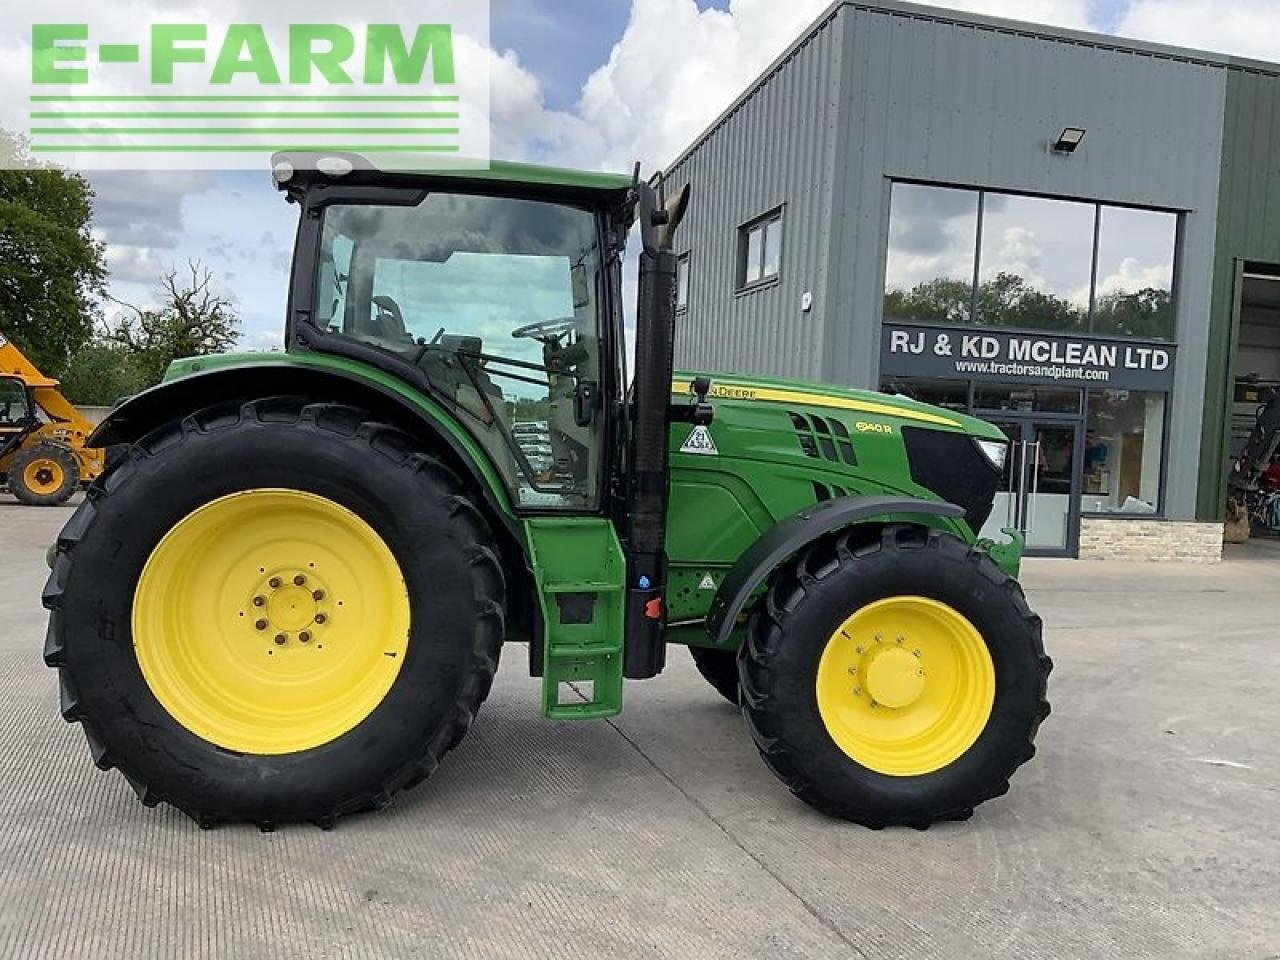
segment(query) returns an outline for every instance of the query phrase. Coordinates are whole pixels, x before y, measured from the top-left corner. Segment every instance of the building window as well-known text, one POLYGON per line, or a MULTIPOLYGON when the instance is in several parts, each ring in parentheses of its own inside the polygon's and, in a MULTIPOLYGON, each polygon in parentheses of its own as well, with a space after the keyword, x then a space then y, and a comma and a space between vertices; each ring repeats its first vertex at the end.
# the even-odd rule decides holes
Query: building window
POLYGON ((1173 339, 1172 291, 1177 216, 1167 212, 1109 207, 1102 207, 1100 216, 1097 267, 1097 279, 1092 329, 1101 334, 1150 338, 1173 339))
POLYGON ((975 321, 979 325, 1083 333, 1088 327, 1096 207, 1092 204, 989 193, 984 193, 981 211, 982 228, 975 321))
POLYGON ((1006 411, 1063 413, 1079 415, 1081 407, 1081 390, 1073 388, 987 383, 979 383, 975 385, 973 406, 976 410, 998 412, 1006 411))
POLYGON ((975 325, 1072 333, 1092 332, 1108 336, 1173 339, 1172 290, 1178 217, 1176 213, 1116 207, 1102 204, 900 182, 893 184, 885 281, 884 317, 887 321, 975 325))
POLYGON ((676 269, 676 312, 684 312, 688 307, 690 272, 690 254, 686 253, 678 257, 676 269))
POLYGON ((886 320, 965 324, 972 322, 973 279, 976 260, 979 195, 976 191, 898 183, 893 186, 884 314, 886 320))
POLYGON ((1166 394, 1135 391, 1088 391, 1081 510, 1087 513, 1153 514, 1161 511, 1160 486, 1165 422, 1166 394))
POLYGON ((764 283, 777 277, 780 267, 783 218, 780 208, 740 228, 739 251, 738 288, 744 288, 764 283))

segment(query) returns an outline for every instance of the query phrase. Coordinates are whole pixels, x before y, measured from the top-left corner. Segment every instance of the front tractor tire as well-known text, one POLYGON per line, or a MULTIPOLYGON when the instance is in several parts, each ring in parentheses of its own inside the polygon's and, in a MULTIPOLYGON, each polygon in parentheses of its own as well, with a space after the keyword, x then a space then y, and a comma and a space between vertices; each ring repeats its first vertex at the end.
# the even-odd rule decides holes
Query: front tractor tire
POLYGON ((11 463, 8 482, 10 490, 18 501, 28 506, 58 506, 69 500, 79 487, 81 478, 79 464, 72 451, 60 445, 48 443, 37 443, 17 453, 11 463))
POLYGON ((1034 755, 1034 736, 1050 709, 1045 695, 1052 664, 1043 649, 1040 620, 1028 607, 1021 589, 988 555, 947 534, 915 526, 893 525, 851 531, 816 543, 775 575, 764 601, 752 617, 739 663, 744 715, 765 762, 796 796, 824 813, 875 828, 901 824, 922 829, 937 821, 967 819, 978 804, 1006 793, 1013 772, 1034 755))
POLYGON ((63 716, 81 724, 98 767, 118 767, 146 805, 169 802, 205 826, 224 821, 249 821, 264 829, 295 820, 329 826, 341 815, 384 806, 395 792, 423 780, 462 738, 491 687, 504 633, 505 584, 492 534, 458 478, 438 461, 417 451, 412 437, 353 408, 288 399, 268 399, 203 411, 150 434, 107 471, 63 530, 44 600, 51 613, 44 659, 59 671, 63 716))

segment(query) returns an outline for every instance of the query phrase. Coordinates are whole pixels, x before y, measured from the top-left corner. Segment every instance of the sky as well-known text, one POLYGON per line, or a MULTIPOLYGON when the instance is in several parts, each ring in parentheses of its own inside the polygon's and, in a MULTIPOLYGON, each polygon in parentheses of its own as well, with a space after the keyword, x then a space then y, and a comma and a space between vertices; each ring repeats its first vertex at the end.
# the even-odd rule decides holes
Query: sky
MULTIPOLYGON (((490 26, 492 155, 497 158, 626 171, 639 159, 650 172, 675 158, 830 2, 821 0, 492 0, 490 26)), ((210 268, 220 289, 237 304, 246 348, 267 349, 279 344, 296 209, 284 203, 264 172, 95 173, 90 178, 97 196, 93 231, 106 246, 112 296, 141 306, 154 303, 157 277, 196 259, 210 268)), ((948 7, 1280 62, 1280 0, 954 0, 948 7)))

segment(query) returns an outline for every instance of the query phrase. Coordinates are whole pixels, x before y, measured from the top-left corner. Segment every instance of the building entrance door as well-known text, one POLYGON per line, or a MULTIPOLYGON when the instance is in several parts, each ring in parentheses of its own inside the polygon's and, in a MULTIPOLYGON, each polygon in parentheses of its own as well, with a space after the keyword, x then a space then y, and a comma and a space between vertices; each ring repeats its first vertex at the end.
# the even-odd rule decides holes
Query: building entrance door
POLYGON ((991 517, 981 534, 998 540, 1002 528, 1016 528, 1026 537, 1028 555, 1055 556, 1073 556, 1078 546, 1080 461, 1081 431, 1079 421, 1019 418, 992 420, 1009 437, 1010 447, 1000 488, 991 517))

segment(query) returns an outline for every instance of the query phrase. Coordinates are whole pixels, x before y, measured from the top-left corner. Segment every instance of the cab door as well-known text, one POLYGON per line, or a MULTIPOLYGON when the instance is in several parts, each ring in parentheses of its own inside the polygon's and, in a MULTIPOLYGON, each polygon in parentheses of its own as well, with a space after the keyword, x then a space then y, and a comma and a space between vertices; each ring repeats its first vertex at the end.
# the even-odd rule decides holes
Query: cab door
POLYGON ((0 457, 6 456, 16 448, 35 425, 36 419, 29 391, 20 379, 9 377, 0 377, 0 457))

